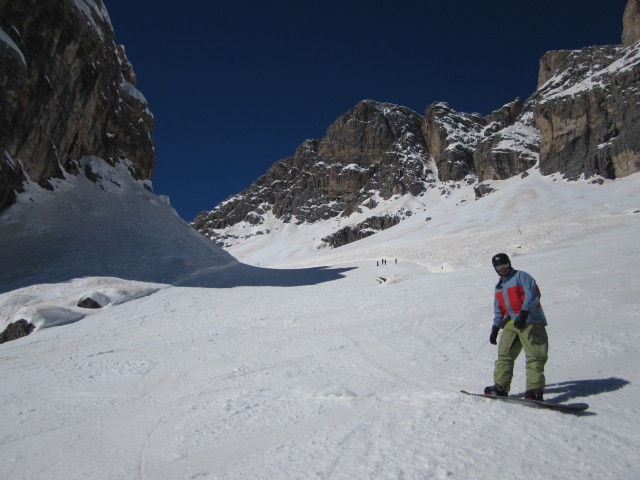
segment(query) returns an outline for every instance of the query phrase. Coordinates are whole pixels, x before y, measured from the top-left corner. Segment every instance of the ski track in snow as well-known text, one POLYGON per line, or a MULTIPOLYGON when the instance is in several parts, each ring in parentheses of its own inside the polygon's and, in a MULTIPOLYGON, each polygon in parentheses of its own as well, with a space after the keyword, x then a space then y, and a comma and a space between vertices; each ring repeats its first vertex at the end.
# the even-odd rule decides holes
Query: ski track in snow
MULTIPOLYGON (((86 291, 103 291, 114 303, 61 326, 45 325, 28 337, 0 345, 0 470, 6 479, 129 479, 152 480, 209 479, 232 480, 261 479, 467 479, 482 478, 577 479, 635 479, 640 450, 637 364, 640 345, 637 247, 640 231, 640 175, 599 186, 557 183, 533 175, 525 181, 506 182, 499 191, 475 203, 433 215, 432 222, 412 218, 391 229, 337 250, 292 258, 287 263, 246 251, 249 258, 280 269, 326 266, 346 269, 330 280, 280 286, 237 282, 233 288, 184 287, 165 282, 146 283, 135 278, 91 277, 56 283, 39 283, 0 294, 0 312, 8 317, 28 303, 36 308, 63 307, 76 313, 73 301, 86 291), (458 390, 478 391, 491 382, 496 349, 488 343, 495 275, 488 264, 493 252, 507 250, 516 268, 528 271, 540 282, 552 350, 547 368, 547 399, 589 402, 587 415, 571 415, 463 396, 458 390), (389 264, 376 268, 376 260, 385 256, 389 264)), ((512 394, 524 391, 524 361, 517 362, 512 394)), ((186 256, 202 247, 196 238, 178 244, 186 256)), ((168 251, 175 269, 185 271, 177 249, 168 251)), ((117 263, 122 243, 105 252, 117 263)), ((154 236, 160 227, 147 215, 145 224, 154 236)), ((155 279, 162 268, 150 264, 155 279)))

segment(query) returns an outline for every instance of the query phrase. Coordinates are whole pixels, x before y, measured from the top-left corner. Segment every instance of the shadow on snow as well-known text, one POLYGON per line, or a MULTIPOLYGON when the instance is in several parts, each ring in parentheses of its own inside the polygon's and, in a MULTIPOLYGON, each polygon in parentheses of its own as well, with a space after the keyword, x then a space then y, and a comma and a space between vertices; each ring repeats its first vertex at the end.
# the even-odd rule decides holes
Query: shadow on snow
POLYGON ((621 389, 631 382, 620 378, 611 377, 604 379, 582 380, 576 380, 568 381, 547 385, 545 389, 545 399, 555 402, 566 403, 572 400, 614 391, 621 389))
POLYGON ((268 286, 279 287, 290 287, 314 285, 337 280, 345 277, 344 273, 356 267, 342 268, 331 268, 327 266, 297 269, 273 269, 257 267, 238 263, 221 268, 215 268, 198 272, 175 282, 170 282, 176 286, 212 288, 228 288, 248 286, 253 287, 264 287, 268 286))
POLYGON ((239 262, 233 262, 223 266, 213 266, 188 273, 188 267, 179 272, 175 270, 171 273, 166 273, 162 268, 150 269, 123 268, 120 264, 104 265, 97 265, 87 262, 87 264, 72 269, 50 268, 37 269, 30 275, 0 275, 0 294, 35 284, 51 284, 67 282, 76 278, 91 277, 112 277, 135 281, 166 284, 184 287, 218 288, 249 287, 290 287, 314 285, 337 280, 345 277, 345 273, 355 268, 334 268, 326 266, 296 269, 273 269, 250 266, 239 262))

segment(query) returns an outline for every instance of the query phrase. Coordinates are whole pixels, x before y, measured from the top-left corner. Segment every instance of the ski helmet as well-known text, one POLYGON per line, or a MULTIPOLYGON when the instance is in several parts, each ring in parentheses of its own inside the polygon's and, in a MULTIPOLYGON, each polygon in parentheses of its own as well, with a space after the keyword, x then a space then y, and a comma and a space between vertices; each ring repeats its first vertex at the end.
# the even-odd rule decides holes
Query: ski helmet
POLYGON ((510 259, 508 255, 504 253, 498 253, 492 257, 492 264, 497 273, 504 268, 511 268, 511 264, 510 259))

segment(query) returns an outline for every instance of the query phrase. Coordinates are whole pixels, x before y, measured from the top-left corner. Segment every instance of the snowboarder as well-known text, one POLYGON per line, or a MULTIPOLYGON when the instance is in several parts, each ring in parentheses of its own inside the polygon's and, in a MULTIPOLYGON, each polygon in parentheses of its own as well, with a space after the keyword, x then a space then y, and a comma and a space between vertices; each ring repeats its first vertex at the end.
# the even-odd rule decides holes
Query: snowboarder
POLYGON ((527 382, 525 399, 542 401, 545 384, 544 367, 547 360, 548 348, 548 339, 546 329, 547 322, 540 302, 541 294, 536 282, 528 273, 512 268, 508 254, 498 253, 492 259, 493 266, 500 278, 495 288, 493 327, 490 336, 490 343, 496 346, 499 330, 503 330, 498 347, 498 356, 494 368, 494 385, 486 387, 484 391, 485 395, 507 396, 510 389, 515 361, 523 348, 526 356, 526 372, 527 382))

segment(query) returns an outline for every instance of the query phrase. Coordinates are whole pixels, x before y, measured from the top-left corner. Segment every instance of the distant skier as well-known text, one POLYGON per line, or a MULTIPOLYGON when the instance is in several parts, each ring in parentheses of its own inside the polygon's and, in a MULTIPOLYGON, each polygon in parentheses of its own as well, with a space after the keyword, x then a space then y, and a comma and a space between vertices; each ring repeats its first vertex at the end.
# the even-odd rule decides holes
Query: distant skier
POLYGON ((524 348, 526 357, 526 372, 527 382, 525 398, 532 400, 542 400, 545 384, 544 368, 548 354, 548 339, 546 329, 547 322, 540 302, 541 294, 536 282, 529 274, 512 268, 508 255, 499 252, 492 259, 493 266, 500 278, 495 288, 493 328, 490 337, 490 343, 496 346, 499 330, 503 329, 498 348, 498 355, 494 369, 494 385, 486 387, 484 391, 485 395, 507 396, 510 389, 515 360, 524 348))

